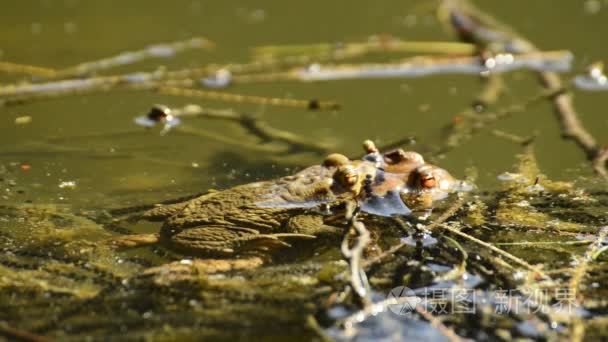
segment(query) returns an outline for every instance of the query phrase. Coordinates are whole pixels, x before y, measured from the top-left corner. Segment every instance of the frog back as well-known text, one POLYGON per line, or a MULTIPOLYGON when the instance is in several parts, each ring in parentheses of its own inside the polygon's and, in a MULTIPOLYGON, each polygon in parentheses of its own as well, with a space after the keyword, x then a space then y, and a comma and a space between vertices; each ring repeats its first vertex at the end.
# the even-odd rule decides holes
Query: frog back
POLYGON ((271 208, 258 205, 259 200, 267 195, 275 182, 269 181, 246 184, 221 191, 215 192, 190 200, 181 211, 170 217, 165 223, 163 230, 170 229, 172 233, 193 227, 204 226, 216 226, 246 228, 256 229, 261 232, 276 231, 294 214, 293 209, 285 208, 271 208))

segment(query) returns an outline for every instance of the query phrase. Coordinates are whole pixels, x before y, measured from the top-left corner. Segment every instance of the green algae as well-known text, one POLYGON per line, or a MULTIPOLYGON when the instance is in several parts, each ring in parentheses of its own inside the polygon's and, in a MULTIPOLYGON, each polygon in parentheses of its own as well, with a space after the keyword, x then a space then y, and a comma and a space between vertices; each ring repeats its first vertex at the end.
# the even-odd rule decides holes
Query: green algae
POLYGON ((504 182, 504 196, 498 200, 495 216, 497 221, 500 225, 527 227, 533 229, 540 229, 579 233, 593 233, 596 229, 593 225, 598 223, 592 222, 577 222, 561 219, 552 213, 551 206, 556 206, 560 202, 559 208, 575 207, 596 202, 581 189, 577 189, 572 182, 554 181, 549 179, 541 173, 535 157, 533 145, 526 145, 523 152, 517 156, 518 162, 515 169, 515 173, 508 174, 509 179, 504 182))
MULTIPOLYGON (((162 340, 264 336, 278 338, 296 333, 304 339, 315 337, 319 332, 306 323, 312 315, 323 326, 332 325, 335 319, 325 311, 339 305, 352 309, 357 308, 347 290, 346 263, 342 262, 337 246, 324 245, 316 255, 307 252, 293 260, 286 256, 280 262, 259 268, 206 275, 185 261, 179 268, 162 266, 176 256, 155 250, 145 253, 119 252, 98 243, 114 233, 107 229, 112 221, 101 213, 101 220, 81 215, 70 207, 53 205, 2 206, 6 228, 0 237, 6 252, 0 258, 0 294, 5 310, 0 319, 17 328, 63 340, 77 340, 92 337, 162 340)), ((595 194, 565 182, 555 182, 542 176, 534 157, 534 148, 529 147, 519 156, 513 172, 538 182, 508 182, 498 192, 478 194, 469 199, 447 223, 453 229, 470 234, 491 243, 530 241, 529 245, 499 245, 507 251, 532 263, 541 264, 544 272, 566 267, 567 271, 541 286, 552 289, 566 286, 572 268, 565 260, 584 251, 584 245, 561 243, 572 238, 571 233, 593 233, 602 222, 603 217, 593 215, 605 204, 602 192, 595 194), (560 209, 587 207, 587 215, 559 218, 560 209), (535 239, 555 243, 534 245, 535 239), (529 231, 538 231, 533 239, 529 231)), ((370 283, 376 293, 385 293, 398 286, 420 288, 436 282, 464 286, 467 279, 478 277, 483 285, 475 290, 481 298, 501 289, 510 288, 520 292, 533 291, 541 285, 529 275, 516 279, 517 268, 490 251, 457 236, 436 234, 439 243, 425 247, 413 245, 400 249, 388 260, 372 266, 368 272, 370 283)), ((517 322, 534 320, 545 336, 555 336, 546 327, 549 322, 532 314, 508 316, 498 314, 483 306, 474 314, 476 325, 467 314, 444 314, 444 322, 465 335, 474 336, 473 331, 481 329, 494 338, 517 339, 517 322)), ((597 252, 579 289, 586 299, 581 305, 590 310, 604 310, 607 304, 599 296, 603 290, 595 285, 607 280, 602 272, 605 255, 597 252)), ((417 235, 415 226, 374 217, 371 226, 376 247, 367 252, 377 253, 395 244, 404 232, 417 235)), ((569 317, 548 312, 551 318, 567 325, 569 317)), ((548 305, 556 300, 550 296, 543 301, 548 305)), ((441 213, 440 208, 431 220, 441 213)))

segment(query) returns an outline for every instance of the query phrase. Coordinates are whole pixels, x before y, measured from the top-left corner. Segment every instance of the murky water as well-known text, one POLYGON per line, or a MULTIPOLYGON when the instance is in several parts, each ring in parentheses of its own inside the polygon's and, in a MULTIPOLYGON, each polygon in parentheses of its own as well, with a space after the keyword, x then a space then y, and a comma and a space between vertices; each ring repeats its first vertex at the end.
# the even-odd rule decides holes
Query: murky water
MULTIPOLYGON (((321 161, 323 154, 307 153, 278 156, 174 131, 162 136, 158 130, 145 130, 133 123, 133 118, 147 113, 153 103, 179 107, 192 103, 208 107, 259 113, 269 125, 318 141, 333 143, 333 151, 351 155, 361 154, 361 141, 372 138, 378 145, 413 136, 416 143, 409 148, 428 154, 445 139, 445 128, 457 114, 468 108, 482 87, 478 75, 435 75, 409 79, 367 79, 306 83, 292 81, 237 85, 227 88, 227 92, 264 96, 338 101, 343 107, 338 111, 317 111, 184 98, 145 91, 114 91, 46 100, 0 109, 0 204, 10 206, 25 204, 64 206, 93 212, 148 203, 279 176, 321 161), (16 125, 16 117, 31 116, 31 124, 16 125)), ((151 60, 105 73, 149 71, 161 64, 171 70, 213 63, 247 62, 255 46, 366 40, 371 34, 390 34, 411 41, 452 41, 456 38, 436 20, 433 3, 425 1, 308 1, 304 2, 248 1, 211 2, 203 1, 96 1, 62 0, 20 1, 4 0, 0 17, 0 60, 56 68, 62 68, 153 44, 204 36, 217 44, 213 51, 195 50, 167 59, 151 60)), ((516 29, 543 50, 570 50, 575 56, 573 72, 564 74, 563 80, 570 80, 592 62, 607 59, 608 47, 602 34, 608 31, 608 0, 511 1, 483 1, 483 8, 516 29)), ((537 103, 494 126, 506 132, 524 136, 539 134, 534 145, 540 169, 552 180, 572 181, 595 192, 606 188, 604 184, 596 180, 582 152, 573 142, 562 140, 549 102, 537 103)), ((467 167, 474 166, 478 171, 477 187, 484 192, 499 188, 498 174, 511 170, 520 146, 492 135, 487 128, 462 145, 437 159, 437 163, 462 178, 467 167)), ((601 142, 608 143, 607 93, 572 90, 584 125, 601 142)), ((535 76, 527 70, 504 74, 506 93, 493 108, 501 108, 520 103, 541 91, 535 76)), ((188 124, 252 145, 257 140, 234 123, 194 118, 188 124)), ((224 312, 227 330, 250 319, 252 324, 275 329, 257 317, 254 305, 242 302, 232 312, 224 312)), ((128 288, 116 289, 104 312, 111 314, 120 301, 136 306, 136 299, 127 295, 128 288)), ((22 228, 6 214, 0 227, 12 232, 22 228)), ((256 291, 269 284, 257 279, 252 291, 270 302, 281 301, 256 291)), ((35 326, 34 330, 61 338, 60 328, 35 326)), ((268 335, 285 336, 299 323, 286 319, 285 330, 268 335)), ((173 306, 175 301, 189 301, 174 295, 155 304, 173 306)), ((20 77, 0 75, 0 84, 17 81, 20 77)), ((140 225, 133 230, 155 231, 156 225, 140 225)), ((128 313, 124 318, 125 329, 136 319, 128 313)), ((299 297, 293 299, 294 308, 310 299, 299 297)), ((558 253, 542 262, 552 263, 563 257, 558 253)), ((534 257, 536 252, 523 251, 519 256, 534 257)), ((319 270, 304 269, 302 273, 310 276, 319 270)), ((317 314, 318 308, 306 308, 306 313, 317 314)), ((191 317, 192 326, 204 324, 191 317)), ((167 333, 168 338, 178 338, 182 335, 167 333)), ((154 318, 156 324, 164 324, 163 318, 154 318)), ((194 312, 201 309, 193 298, 194 312)), ((3 296, 0 307, 10 299, 3 296)), ((86 239, 86 232, 74 236, 86 239)), ((323 296, 322 290, 309 296, 323 296)), ((109 333, 101 329, 97 337, 109 333)), ((235 289, 244 284, 230 283, 235 289)), ((105 306, 96 302, 94 309, 105 306)), ((223 336, 215 331, 209 336, 223 336)), ((223 284, 208 285, 216 289, 223 284)))

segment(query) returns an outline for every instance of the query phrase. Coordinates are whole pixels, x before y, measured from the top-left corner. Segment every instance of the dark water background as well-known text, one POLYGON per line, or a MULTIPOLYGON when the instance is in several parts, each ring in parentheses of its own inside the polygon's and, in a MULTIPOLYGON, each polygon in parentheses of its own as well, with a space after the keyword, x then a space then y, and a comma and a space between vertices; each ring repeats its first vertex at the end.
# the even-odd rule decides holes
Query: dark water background
MULTIPOLYGON (((412 40, 454 40, 435 19, 432 3, 417 1, 385 1, 375 2, 331 1, 284 2, 270 1, 247 2, 163 1, 5 1, 0 16, 0 58, 4 60, 60 68, 157 43, 204 36, 217 43, 216 50, 188 52, 160 62, 172 69, 209 63, 244 62, 250 58, 250 48, 260 45, 350 41, 360 41, 372 34, 385 33, 412 40)), ((125 204, 126 199, 157 201, 160 191, 169 196, 283 174, 285 167, 304 166, 318 162, 319 156, 306 154, 284 166, 270 161, 264 155, 193 137, 174 135, 159 137, 156 133, 115 136, 111 134, 135 128, 131 118, 145 113, 153 103, 181 106, 192 101, 212 108, 232 105, 209 101, 203 102, 145 92, 112 92, 105 94, 76 96, 3 109, 0 121, 0 147, 11 154, 0 154, 2 163, 30 163, 30 172, 15 171, 18 186, 38 185, 22 194, 10 196, 10 201, 31 200, 35 202, 61 201, 84 206, 125 204), (44 147, 28 148, 24 144, 49 136, 58 136, 67 139, 61 144, 84 149, 83 153, 53 153, 44 147), (86 153, 86 149, 125 152, 133 157, 100 159, 86 153), (23 115, 33 116, 32 124, 15 127, 14 118, 23 115), (77 188, 67 191, 57 188, 61 181, 76 181, 77 188), (76 139, 70 137, 107 132, 107 137, 76 139), (166 160, 166 164, 140 160, 141 155, 166 160), (189 167, 194 161, 200 168, 189 167)), ((441 137, 441 130, 455 114, 468 106, 480 88, 479 78, 466 75, 441 75, 417 79, 363 80, 310 83, 288 82, 234 86, 229 92, 281 97, 333 99, 343 104, 343 110, 334 113, 240 105, 236 109, 258 111, 274 126, 315 139, 328 139, 337 143, 337 151, 349 154, 358 153, 362 139, 371 138, 381 143, 415 135, 420 151, 437 143, 441 137)), ((599 12, 589 13, 584 1, 518 1, 484 1, 483 8, 498 16, 545 50, 568 49, 576 56, 575 71, 583 70, 585 64, 608 56, 608 46, 603 43, 602 32, 608 32, 608 4, 599 0, 599 12)), ((538 130, 538 157, 543 171, 556 179, 570 179, 578 174, 590 175, 582 154, 573 143, 560 140, 557 123, 547 102, 533 107, 501 123, 500 129, 524 136, 538 130)), ((493 187, 495 176, 512 165, 517 146, 492 136, 487 130, 447 156, 440 164, 458 176, 466 166, 475 165, 480 172, 480 186, 493 187)), ((576 93, 576 104, 584 123, 600 141, 608 138, 605 93, 576 93)), ((535 76, 523 71, 505 75, 508 93, 498 107, 523 101, 525 97, 538 92, 535 76)), ((238 139, 246 139, 246 133, 226 123, 201 120, 195 124, 238 139)), ((157 65, 160 60, 152 60, 114 71, 146 70, 157 65)))

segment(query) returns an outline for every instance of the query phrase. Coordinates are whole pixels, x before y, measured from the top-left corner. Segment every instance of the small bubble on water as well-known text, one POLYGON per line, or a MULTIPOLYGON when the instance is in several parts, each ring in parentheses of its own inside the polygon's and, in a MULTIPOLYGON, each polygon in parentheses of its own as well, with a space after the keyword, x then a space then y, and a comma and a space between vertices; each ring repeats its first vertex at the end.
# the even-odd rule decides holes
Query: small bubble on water
POLYGON ((75 181, 64 181, 58 184, 59 188, 64 189, 72 189, 76 188, 76 184, 77 185, 75 181))

